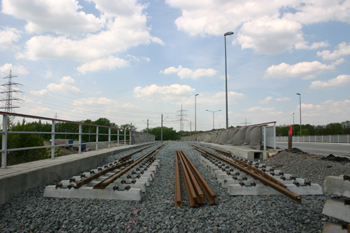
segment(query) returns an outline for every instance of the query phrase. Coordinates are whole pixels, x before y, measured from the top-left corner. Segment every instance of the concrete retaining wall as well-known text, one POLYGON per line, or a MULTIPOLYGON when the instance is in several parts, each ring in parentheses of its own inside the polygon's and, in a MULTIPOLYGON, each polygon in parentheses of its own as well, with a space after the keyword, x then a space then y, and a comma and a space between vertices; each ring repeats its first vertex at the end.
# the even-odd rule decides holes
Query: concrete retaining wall
POLYGON ((123 146, 115 148, 98 150, 98 151, 85 152, 81 154, 76 154, 58 157, 54 159, 41 160, 33 162, 10 166, 4 169, 0 169, 0 204, 4 203, 11 198, 24 192, 32 188, 48 184, 55 180, 60 180, 80 173, 84 171, 87 171, 102 164, 104 158, 125 150, 134 149, 148 145, 154 142, 128 146, 123 146))

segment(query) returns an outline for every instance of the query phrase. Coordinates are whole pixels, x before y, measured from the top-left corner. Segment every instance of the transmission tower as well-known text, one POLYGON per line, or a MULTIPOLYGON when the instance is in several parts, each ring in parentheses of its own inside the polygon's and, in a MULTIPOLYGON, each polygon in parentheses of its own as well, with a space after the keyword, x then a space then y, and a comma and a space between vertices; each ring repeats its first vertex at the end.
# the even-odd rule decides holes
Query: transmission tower
POLYGON ((1 86, 7 87, 5 91, 0 92, 1 93, 6 93, 6 98, 4 99, 0 99, 0 101, 5 101, 5 107, 0 107, 0 109, 5 109, 5 112, 9 112, 9 113, 13 112, 14 107, 15 108, 19 108, 19 106, 14 106, 12 105, 12 101, 18 101, 23 100, 18 98, 13 98, 12 94, 15 93, 21 93, 21 91, 17 90, 13 90, 13 86, 18 86, 22 84, 12 82, 12 78, 17 77, 17 76, 12 75, 12 71, 10 69, 10 74, 7 76, 3 78, 8 80, 9 81, 1 86))
POLYGON ((187 113, 186 115, 187 110, 183 110, 182 108, 182 104, 181 106, 181 110, 176 111, 180 114, 176 116, 180 118, 176 121, 179 121, 180 123, 180 131, 183 131, 183 121, 188 121, 188 120, 184 118, 188 116, 187 113))

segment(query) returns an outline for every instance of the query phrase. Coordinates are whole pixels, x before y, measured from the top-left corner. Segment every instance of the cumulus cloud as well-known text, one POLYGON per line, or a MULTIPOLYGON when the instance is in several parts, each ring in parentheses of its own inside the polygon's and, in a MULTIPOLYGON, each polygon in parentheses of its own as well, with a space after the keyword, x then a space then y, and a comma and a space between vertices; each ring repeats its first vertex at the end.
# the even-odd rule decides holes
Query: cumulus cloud
POLYGON ((259 53, 272 54, 280 53, 292 49, 314 49, 327 46, 328 42, 315 42, 310 44, 304 40, 302 29, 303 25, 313 23, 323 22, 333 20, 344 22, 350 22, 350 10, 348 1, 310 1, 302 4, 298 1, 289 0, 283 1, 269 1, 269 2, 257 0, 241 1, 224 1, 206 0, 205 2, 198 0, 189 1, 181 0, 166 0, 167 4, 181 10, 182 15, 174 21, 178 29, 186 32, 191 35, 208 35, 223 36, 228 29, 234 31, 237 38, 234 42, 238 42, 243 49, 249 48, 259 53))
POLYGON ((317 56, 321 57, 325 60, 334 60, 339 58, 340 57, 350 55, 350 41, 348 44, 345 42, 343 42, 337 45, 337 49, 332 52, 331 52, 328 50, 324 50, 320 52, 317 52, 317 56))
POLYGON ((276 101, 290 101, 290 98, 286 97, 282 98, 276 98, 276 101))
POLYGON ((162 70, 158 73, 169 75, 170 74, 177 73, 178 76, 182 79, 188 78, 195 79, 195 80, 203 76, 209 76, 207 77, 215 76, 217 72, 217 70, 209 68, 210 69, 200 69, 192 70, 188 68, 184 68, 180 65, 179 64, 178 68, 174 67, 170 67, 164 70, 162 70))
POLYGON ((79 9, 82 8, 76 0, 37 0, 33 1, 19 0, 3 0, 2 3, 3 13, 13 16, 17 18, 26 20, 28 22, 25 27, 26 30, 31 33, 39 33, 49 31, 59 34, 75 34, 79 32, 93 32, 99 30, 103 25, 100 19, 91 14, 87 14, 79 9))
MULTIPOLYGON (((321 63, 317 61, 312 61, 314 62, 301 62, 293 65, 285 64, 287 63, 282 63, 278 65, 273 65, 269 67, 266 71, 264 78, 276 78, 280 79, 287 78, 301 77, 305 79, 315 78, 318 75, 326 71, 328 71, 336 69, 336 68, 335 64, 328 65, 324 64, 321 63)), ((337 64, 340 62, 336 63, 337 64)))
POLYGON ((10 63, 6 63, 2 66, 0 66, 0 72, 2 76, 7 75, 9 75, 10 70, 12 70, 12 74, 15 75, 25 75, 29 73, 27 69, 24 66, 20 65, 14 65, 10 63))
POLYGON ((5 28, 4 30, 0 30, 0 50, 11 48, 14 46, 13 43, 13 42, 17 42, 20 38, 21 37, 20 33, 17 29, 13 28, 5 28))
POLYGON ((150 85, 143 88, 139 86, 134 88, 134 96, 137 98, 142 98, 143 100, 155 102, 176 103, 178 102, 185 101, 188 96, 193 94, 195 90, 195 89, 191 88, 190 86, 186 85, 173 84, 169 86, 159 86, 155 84, 150 85))
POLYGON ((81 66, 77 67, 77 69, 80 73, 84 74, 87 72, 92 71, 107 70, 111 70, 117 67, 119 68, 123 67, 127 67, 129 64, 129 62, 123 59, 117 57, 111 56, 107 57, 109 58, 104 58, 100 59, 84 64, 81 66))
POLYGON ((43 90, 35 91, 31 91, 29 92, 31 95, 39 97, 50 96, 50 95, 46 89, 41 89, 43 90))
POLYGON ((310 89, 321 89, 333 87, 337 87, 350 85, 350 75, 340 75, 335 78, 331 79, 327 81, 323 81, 317 80, 319 81, 313 81, 311 84, 310 89))
MULTIPOLYGON (((134 1, 129 2, 123 1, 126 4, 134 3, 133 7, 136 9, 133 14, 121 15, 110 17, 107 21, 106 27, 102 28, 96 32, 84 35, 80 37, 70 37, 66 35, 55 36, 51 35, 44 35, 34 36, 26 42, 24 51, 17 54, 17 58, 33 60, 48 59, 64 59, 78 61, 86 63, 101 59, 107 59, 108 57, 117 53, 125 51, 131 47, 137 46, 141 44, 147 44, 152 43, 164 44, 159 38, 151 36, 150 29, 147 25, 147 16, 139 9, 144 9, 146 6, 138 4, 134 1)), ((116 0, 109 4, 122 4, 116 0)), ((76 12, 76 9, 71 3, 68 7, 73 8, 76 12)), ((98 5, 104 1, 97 1, 98 5)), ((60 21, 56 19, 58 25, 60 21)), ((64 0, 67 1, 74 1, 72 0, 64 0)), ((61 1, 53 1, 57 2, 61 1)))
POLYGON ((60 81, 60 83, 58 84, 54 83, 50 83, 47 87, 48 90, 53 92, 67 94, 77 94, 81 93, 81 90, 73 85, 74 83, 75 85, 75 80, 69 76, 64 76, 60 81))
POLYGON ((266 104, 272 100, 273 98, 270 96, 266 97, 265 99, 261 100, 259 100, 259 103, 262 104, 266 104))

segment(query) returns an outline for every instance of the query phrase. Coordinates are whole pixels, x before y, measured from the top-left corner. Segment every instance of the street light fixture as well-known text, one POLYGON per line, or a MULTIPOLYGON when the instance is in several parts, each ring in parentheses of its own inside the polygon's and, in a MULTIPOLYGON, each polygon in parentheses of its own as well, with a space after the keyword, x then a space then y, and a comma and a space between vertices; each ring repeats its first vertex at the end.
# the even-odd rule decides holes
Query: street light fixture
POLYGON ((220 110, 215 111, 205 110, 213 113, 213 131, 215 129, 214 124, 214 113, 217 112, 222 111, 220 110))
POLYGON ((200 95, 199 94, 195 94, 195 136, 196 134, 196 96, 200 95))
POLYGON ((230 31, 228 33, 227 31, 224 35, 225 52, 225 85, 226 101, 226 129, 228 129, 228 101, 227 84, 227 63, 226 46, 226 36, 232 35, 235 33, 230 31))
POLYGON ((300 112, 300 136, 302 136, 302 126, 301 125, 302 125, 301 110, 301 94, 300 93, 296 93, 296 95, 299 95, 299 100, 300 112))

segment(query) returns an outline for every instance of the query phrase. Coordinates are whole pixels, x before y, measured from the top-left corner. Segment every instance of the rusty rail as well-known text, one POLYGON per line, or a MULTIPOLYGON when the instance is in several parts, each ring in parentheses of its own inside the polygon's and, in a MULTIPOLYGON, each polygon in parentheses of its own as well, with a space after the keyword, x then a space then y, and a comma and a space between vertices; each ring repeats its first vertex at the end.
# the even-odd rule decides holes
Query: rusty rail
POLYGON ((142 149, 136 151, 124 156, 119 159, 121 161, 125 161, 130 159, 128 158, 135 154, 140 152, 151 147, 152 146, 147 146, 149 147, 146 147, 142 149))
POLYGON ((175 154, 175 206, 178 207, 181 202, 180 175, 179 177, 178 161, 180 161, 181 170, 183 175, 187 193, 190 203, 191 207, 198 207, 198 204, 205 204, 204 197, 204 193, 210 205, 217 204, 215 200, 216 195, 215 194, 203 178, 183 151, 177 151, 176 149, 175 154))
POLYGON ((157 153, 158 153, 157 149, 162 148, 165 146, 164 144, 160 146, 149 152, 145 155, 138 159, 134 162, 128 166, 105 179, 94 186, 93 189, 103 189, 105 188, 111 183, 121 176, 126 172, 135 166, 143 160, 149 156, 157 151, 157 153))
POLYGON ((180 177, 178 161, 178 155, 176 151, 175 153, 175 207, 179 207, 182 203, 181 192, 180 181, 180 177))
POLYGON ((209 151, 202 149, 204 148, 199 148, 196 146, 192 145, 196 150, 205 155, 209 154, 217 158, 222 160, 231 165, 241 170, 247 174, 260 181, 266 185, 268 185, 278 191, 282 193, 295 201, 299 203, 301 203, 301 196, 294 193, 289 190, 285 187, 281 186, 281 185, 266 178, 262 175, 260 173, 256 173, 228 159, 219 156, 209 151))

